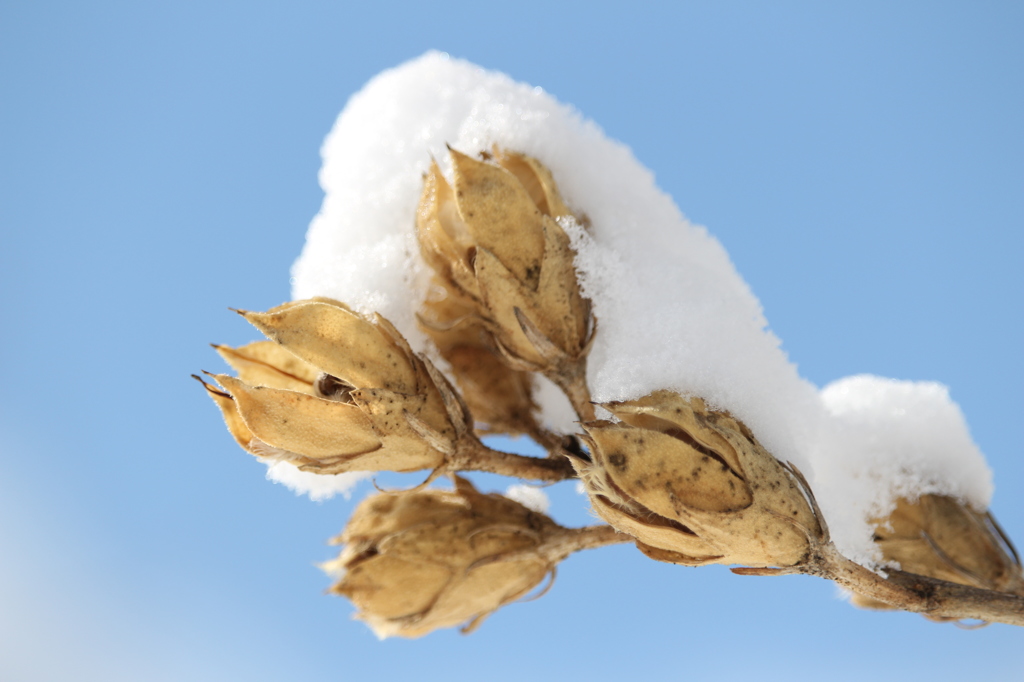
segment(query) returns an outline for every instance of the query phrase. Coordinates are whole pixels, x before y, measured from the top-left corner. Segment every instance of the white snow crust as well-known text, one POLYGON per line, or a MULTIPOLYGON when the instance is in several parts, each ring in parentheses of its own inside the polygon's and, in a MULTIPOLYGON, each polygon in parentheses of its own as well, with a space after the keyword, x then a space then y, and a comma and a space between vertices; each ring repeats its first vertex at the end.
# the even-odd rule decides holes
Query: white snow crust
MULTIPOLYGON (((541 90, 435 51, 380 74, 351 98, 323 145, 320 179, 326 197, 308 232, 305 248, 293 268, 293 298, 330 295, 364 312, 377 311, 390 319, 418 350, 433 353, 413 316, 423 298, 426 273, 413 235, 415 210, 422 188, 422 176, 433 156, 448 173, 447 145, 471 155, 496 145, 532 155, 550 168, 568 205, 591 219, 588 232, 569 221, 564 224, 578 253, 576 262, 584 292, 591 299, 600 325, 587 369, 594 400, 632 399, 661 388, 699 396, 741 418, 774 455, 797 465, 810 481, 842 552, 868 566, 878 560, 867 519, 892 507, 896 495, 914 496, 928 492, 953 494, 981 509, 988 505, 992 493, 991 474, 970 437, 960 412, 942 385, 857 377, 838 381, 822 391, 800 377, 769 329, 760 305, 718 241, 702 227, 689 223, 627 147, 606 137, 595 124, 541 90)), ((548 387, 536 396, 546 422, 557 429, 576 430, 564 397, 548 387)))

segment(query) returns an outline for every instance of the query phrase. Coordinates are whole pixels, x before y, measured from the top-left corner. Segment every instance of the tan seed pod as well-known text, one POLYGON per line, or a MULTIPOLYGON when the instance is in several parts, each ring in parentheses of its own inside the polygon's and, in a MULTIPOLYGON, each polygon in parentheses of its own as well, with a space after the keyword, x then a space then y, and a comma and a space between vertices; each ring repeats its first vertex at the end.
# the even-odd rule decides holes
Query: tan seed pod
POLYGON ((475 314, 474 308, 451 296, 446 296, 438 300, 430 299, 424 302, 420 322, 421 329, 431 338, 442 357, 448 361, 453 375, 476 423, 477 430, 482 433, 535 434, 539 430, 533 416, 537 408, 532 399, 532 379, 530 374, 512 369, 499 357, 486 327, 475 314))
POLYGON ((579 360, 586 352, 591 325, 589 303, 580 292, 568 237, 553 217, 569 215, 549 172, 535 159, 515 153, 495 152, 499 164, 476 160, 452 149, 453 185, 449 185, 435 164, 428 172, 417 214, 417 233, 423 256, 452 295, 472 305, 508 361, 518 368, 552 373, 563 364, 579 360))
POLYGON ((684 398, 670 391, 659 391, 637 400, 602 404, 621 422, 599 421, 584 423, 592 461, 576 458, 573 462, 584 483, 596 512, 612 526, 635 537, 641 550, 658 560, 694 565, 710 563, 737 564, 755 567, 785 567, 798 565, 808 557, 810 535, 818 536, 821 527, 796 478, 758 442, 742 423, 723 412, 709 410, 700 398, 684 398))
POLYGON ((346 308, 319 301, 298 301, 277 308, 268 313, 242 312, 243 316, 269 338, 311 365, 358 388, 380 388, 407 393, 416 393, 419 388, 414 360, 398 333, 380 319, 370 320, 346 308))
POLYGON ((198 375, 191 375, 202 384, 213 401, 221 411, 229 432, 239 445, 248 452, 255 454, 252 445, 256 439, 252 432, 245 423, 238 410, 234 399, 229 393, 218 389, 205 382, 198 375))
POLYGON ((543 214, 555 218, 572 215, 571 211, 562 199, 550 170, 534 158, 527 155, 493 147, 493 156, 497 163, 515 176, 530 196, 533 202, 543 214))
MULTIPOLYGON (((905 498, 898 499, 893 512, 884 519, 876 519, 874 539, 886 562, 893 562, 904 571, 964 585, 1024 596, 1024 577, 1019 558, 1009 541, 990 513, 976 511, 962 501, 950 496, 928 494, 911 501, 905 498)), ((854 593, 852 603, 863 608, 892 609, 889 605, 854 593)))
POLYGON ((260 386, 254 387, 228 375, 214 375, 214 379, 230 396, 239 415, 258 443, 250 445, 250 449, 259 452, 265 445, 268 453, 275 449, 296 455, 312 462, 332 461, 341 458, 353 457, 381 449, 382 442, 373 432, 369 420, 354 406, 326 400, 304 393, 260 386))
POLYGON ((458 296, 475 303, 480 303, 480 294, 473 269, 474 241, 468 227, 459 214, 453 191, 436 163, 432 163, 424 179, 424 189, 417 209, 416 232, 423 258, 437 275, 451 296, 458 296))
POLYGON ((238 378, 252 386, 266 386, 309 393, 314 393, 314 384, 319 374, 319 370, 300 359, 273 341, 257 341, 235 349, 225 345, 214 345, 215 350, 237 373, 238 378))
POLYGON ((470 632, 495 610, 527 594, 554 570, 556 559, 543 549, 545 540, 563 530, 548 517, 500 495, 479 493, 467 480, 456 478, 455 491, 431 489, 411 493, 374 495, 360 504, 337 541, 346 544, 339 557, 323 565, 324 571, 340 577, 329 591, 349 598, 358 609, 357 617, 365 621, 378 636, 419 637, 437 629, 463 625, 463 632, 470 632))
POLYGON ((206 387, 224 414, 230 432, 245 449, 260 457, 287 460, 304 470, 327 475, 349 471, 409 471, 440 468, 466 431, 468 414, 443 377, 426 360, 414 354, 398 331, 382 316, 365 317, 328 298, 287 303, 265 313, 239 312, 273 339, 238 348, 217 347, 218 351, 239 373, 239 377, 215 375, 223 390, 206 387))

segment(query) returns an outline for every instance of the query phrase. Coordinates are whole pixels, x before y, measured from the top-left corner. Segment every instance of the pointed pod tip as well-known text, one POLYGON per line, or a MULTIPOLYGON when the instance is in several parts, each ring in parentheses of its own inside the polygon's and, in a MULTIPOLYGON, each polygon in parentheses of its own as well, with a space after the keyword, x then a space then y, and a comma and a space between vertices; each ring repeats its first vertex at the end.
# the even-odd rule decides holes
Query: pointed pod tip
POLYGON ((483 163, 466 154, 463 153, 456 149, 455 149, 446 143, 453 165, 458 173, 458 168, 461 164, 465 168, 474 167, 483 163))
POLYGON ((236 378, 229 375, 212 373, 205 370, 201 370, 202 374, 203 374, 211 378, 220 385, 223 386, 223 382, 222 379, 232 380, 236 380, 236 378))
MULTIPOLYGON (((209 384, 196 374, 191 374, 190 376, 201 384, 209 393, 233 400, 233 398, 230 394, 220 390, 209 384)), ((202 371, 209 376, 215 376, 208 372, 202 371)))
POLYGON ((435 156, 433 154, 429 154, 430 161, 427 169, 421 175, 421 179, 426 183, 433 177, 440 175, 440 169, 435 156))

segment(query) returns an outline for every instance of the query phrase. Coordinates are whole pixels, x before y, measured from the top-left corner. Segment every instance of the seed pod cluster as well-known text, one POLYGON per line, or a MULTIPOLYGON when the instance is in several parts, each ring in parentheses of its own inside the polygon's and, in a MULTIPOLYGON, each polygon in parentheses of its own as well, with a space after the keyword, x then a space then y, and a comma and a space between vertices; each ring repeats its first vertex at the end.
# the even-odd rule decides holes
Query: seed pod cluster
POLYGON ((590 461, 576 456, 573 463, 584 483, 596 512, 612 526, 637 538, 637 546, 653 559, 688 565, 716 563, 764 567, 786 567, 800 564, 808 554, 808 534, 820 534, 820 526, 796 479, 754 437, 742 423, 725 413, 708 409, 700 398, 684 398, 674 392, 658 391, 637 400, 602 404, 621 421, 595 421, 584 424, 590 449, 590 461))
MULTIPOLYGON (((903 571, 960 584, 1024 596, 1024 577, 1019 557, 1009 540, 990 513, 977 511, 951 496, 926 494, 913 501, 903 498, 899 499, 893 512, 885 519, 876 519, 874 540, 886 562, 894 563, 903 571)), ((851 598, 852 603, 863 608, 890 609, 889 605, 855 593, 851 598)))
MULTIPOLYGON (((496 150, 481 161, 451 149, 453 181, 450 185, 435 163, 427 173, 417 215, 417 236, 424 259, 435 272, 437 281, 453 302, 439 316, 437 308, 424 317, 425 326, 440 348, 467 347, 466 341, 451 343, 437 337, 472 319, 491 337, 477 346, 487 353, 496 348, 511 369, 560 374, 566 364, 579 363, 586 353, 591 327, 590 306, 579 290, 570 240, 555 218, 573 219, 547 169, 537 160, 521 154, 496 150)), ((521 402, 511 409, 520 410, 529 403, 521 402)), ((469 377, 459 384, 473 385, 469 377)))
POLYGON ((239 376, 213 375, 221 389, 206 386, 222 411, 232 435, 243 447, 257 456, 287 460, 306 471, 329 474, 351 471, 408 471, 439 468, 466 428, 467 414, 441 375, 427 361, 413 353, 404 339, 383 316, 363 317, 335 300, 315 299, 287 303, 264 313, 242 312, 243 316, 272 340, 236 348, 216 347, 239 376))
MULTIPOLYGON (((259 458, 284 460, 313 473, 433 470, 426 483, 408 492, 376 494, 360 504, 338 540, 345 547, 324 569, 338 577, 330 592, 350 598, 358 614, 379 636, 419 637, 437 629, 461 625, 470 632, 489 614, 537 587, 570 552, 629 540, 651 559, 683 565, 743 564, 745 574, 812 573, 938 619, 963 615, 920 600, 916 593, 839 556, 803 476, 768 452, 740 420, 695 398, 662 389, 635 400, 602 403, 612 420, 597 420, 586 381, 586 358, 596 329, 589 302, 581 293, 567 230, 575 220, 547 168, 530 156, 496 149, 476 159, 451 149, 452 182, 432 163, 416 213, 416 236, 433 282, 419 309, 419 324, 448 364, 459 391, 382 316, 360 314, 336 300, 318 298, 287 303, 263 313, 239 312, 270 339, 238 347, 214 347, 238 375, 212 375, 219 387, 204 383, 237 443, 259 458), (596 514, 609 524, 570 530, 508 498, 482 494, 456 475, 454 491, 423 488, 440 473, 483 471, 548 482, 579 475, 596 514), (574 434, 553 434, 538 427, 531 391, 534 371, 548 377, 563 391, 581 421, 585 451, 574 434), (549 451, 546 459, 493 451, 477 440, 473 432, 527 434, 549 451)), ((927 494, 916 500, 900 500, 891 516, 877 520, 875 541, 886 561, 919 575, 1024 597, 1024 581, 1019 558, 992 517, 948 497, 927 494)), ((857 594, 853 603, 874 609, 888 606, 857 594)))
POLYGON ((562 529, 549 518, 501 495, 479 493, 468 481, 457 477, 455 491, 431 489, 403 494, 377 494, 360 503, 338 541, 346 545, 338 558, 323 565, 324 571, 341 576, 329 591, 349 598, 358 609, 357 617, 365 621, 378 636, 419 637, 437 629, 464 625, 463 631, 471 631, 495 610, 526 595, 554 570, 554 561, 544 550, 544 541, 562 529))

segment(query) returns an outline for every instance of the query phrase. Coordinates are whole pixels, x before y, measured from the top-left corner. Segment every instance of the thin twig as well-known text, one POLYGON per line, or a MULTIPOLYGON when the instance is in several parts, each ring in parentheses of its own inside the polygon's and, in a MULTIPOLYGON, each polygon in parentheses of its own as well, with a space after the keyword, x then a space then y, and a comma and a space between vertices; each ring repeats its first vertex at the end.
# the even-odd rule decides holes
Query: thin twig
POLYGON ((1024 626, 1024 597, 958 584, 897 570, 888 570, 885 577, 871 571, 841 555, 831 542, 818 550, 804 572, 829 579, 850 590, 900 609, 921 614, 935 620, 957 620, 970 619, 1024 626))
POLYGON ((847 589, 899 609, 921 614, 930 619, 942 621, 976 620, 1024 626, 1024 597, 997 591, 954 583, 897 570, 887 570, 885 576, 876 573, 842 555, 834 545, 812 490, 801 472, 788 462, 785 466, 800 484, 819 522, 819 529, 816 533, 800 526, 808 541, 809 549, 806 559, 796 566, 779 569, 734 568, 733 572, 742 575, 774 575, 801 573, 829 579, 847 589))
POLYGON ((541 553, 553 563, 557 563, 575 552, 634 541, 633 536, 617 531, 611 526, 603 524, 578 528, 563 528, 547 537, 538 549, 541 553))
POLYGON ((446 468, 450 472, 465 471, 480 471, 529 480, 549 482, 556 482, 576 477, 576 473, 568 459, 563 456, 558 457, 538 458, 514 454, 490 449, 474 437, 465 437, 459 441, 457 452, 448 460, 446 468))
POLYGON ((572 362, 568 362, 544 374, 557 385, 566 396, 580 420, 584 422, 593 421, 596 417, 594 405, 591 401, 591 395, 586 382, 586 357, 584 356, 572 362))

